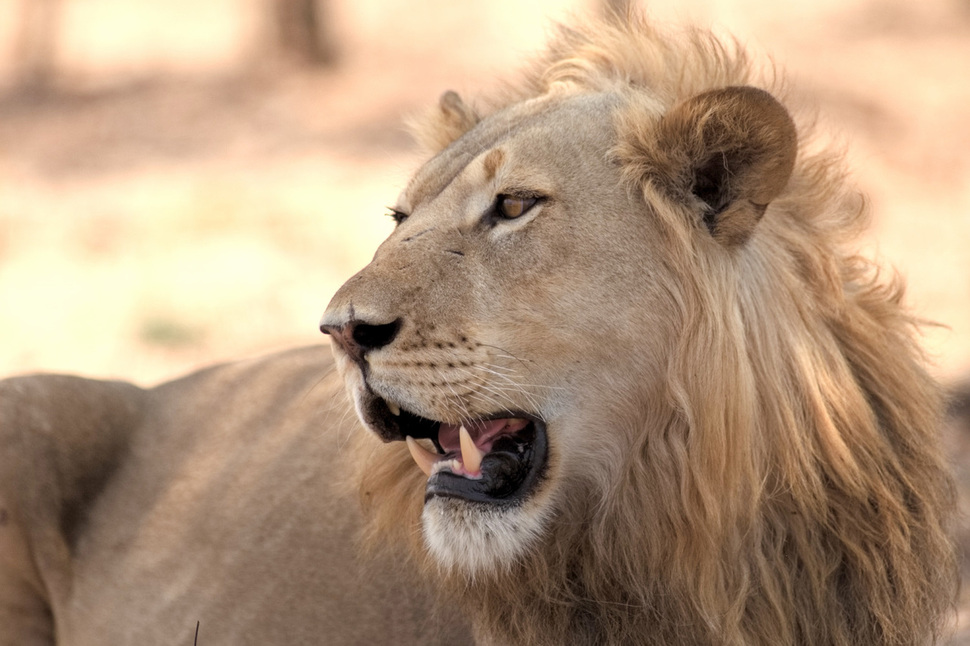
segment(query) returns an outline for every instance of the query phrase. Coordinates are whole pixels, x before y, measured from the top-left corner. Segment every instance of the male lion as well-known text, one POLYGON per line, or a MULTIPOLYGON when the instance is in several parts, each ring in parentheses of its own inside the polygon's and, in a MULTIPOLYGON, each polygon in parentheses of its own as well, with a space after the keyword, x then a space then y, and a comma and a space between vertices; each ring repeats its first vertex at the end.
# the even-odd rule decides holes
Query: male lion
POLYGON ((945 532, 954 502, 937 441, 941 400, 914 341, 914 322, 900 307, 902 288, 841 247, 859 226, 864 209, 843 178, 837 156, 812 148, 810 132, 795 123, 771 83, 761 83, 743 55, 698 31, 671 38, 630 17, 563 31, 517 87, 477 110, 447 92, 418 134, 437 153, 417 172, 393 209, 398 226, 370 263, 336 293, 320 325, 335 343, 336 364, 368 433, 358 429, 318 348, 212 369, 146 392, 129 385, 47 376, 10 380, 0 388, 0 641, 4 644, 187 644, 200 620, 200 643, 455 643, 467 640, 464 616, 480 644, 923 644, 939 638, 955 588, 954 556, 945 532), (360 535, 369 537, 370 550, 355 549, 360 535))

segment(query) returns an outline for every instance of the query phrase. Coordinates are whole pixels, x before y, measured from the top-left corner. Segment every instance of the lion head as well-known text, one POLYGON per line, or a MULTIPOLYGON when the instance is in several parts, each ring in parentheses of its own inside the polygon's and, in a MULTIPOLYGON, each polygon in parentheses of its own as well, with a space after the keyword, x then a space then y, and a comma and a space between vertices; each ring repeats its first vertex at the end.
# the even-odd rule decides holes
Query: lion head
POLYGON ((743 54, 702 32, 665 36, 635 17, 564 30, 519 86, 480 109, 447 92, 417 133, 436 154, 416 172, 392 210, 398 225, 371 262, 336 293, 322 321, 361 420, 384 444, 367 442, 361 464, 361 491, 380 535, 414 537, 415 556, 454 593, 488 643, 838 644, 923 642, 937 631, 954 589, 953 556, 944 528, 953 501, 937 443, 939 397, 913 340, 913 322, 900 307, 901 287, 842 249, 863 218, 862 203, 846 185, 836 156, 815 147, 808 129, 796 125, 777 88, 760 80, 743 54))

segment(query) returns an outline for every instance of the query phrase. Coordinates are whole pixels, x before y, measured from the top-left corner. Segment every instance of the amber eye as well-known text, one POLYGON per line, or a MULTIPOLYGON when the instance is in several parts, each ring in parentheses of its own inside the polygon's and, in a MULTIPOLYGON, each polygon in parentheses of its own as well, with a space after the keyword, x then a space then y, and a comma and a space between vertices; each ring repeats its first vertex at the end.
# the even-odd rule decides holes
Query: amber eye
POLYGON ((523 197, 504 195, 499 195, 497 203, 497 211, 500 216, 507 219, 515 219, 521 216, 533 208, 538 201, 538 197, 523 197))

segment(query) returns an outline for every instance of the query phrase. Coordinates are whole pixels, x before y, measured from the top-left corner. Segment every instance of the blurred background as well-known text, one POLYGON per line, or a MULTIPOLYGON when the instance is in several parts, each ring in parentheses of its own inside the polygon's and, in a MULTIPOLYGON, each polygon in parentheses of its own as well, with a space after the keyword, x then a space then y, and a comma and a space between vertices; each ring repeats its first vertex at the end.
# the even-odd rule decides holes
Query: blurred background
MULTIPOLYGON (((602 8, 609 0, 492 0, 487 3, 423 0, 0 0, 0 376, 32 369, 123 377, 147 385, 212 361, 322 340, 315 326, 332 292, 367 261, 392 226, 384 214, 419 161, 402 125, 403 117, 430 104, 447 88, 473 98, 512 74, 521 60, 542 46, 552 22, 602 8)), ((787 70, 798 99, 816 106, 838 141, 844 142, 858 183, 872 198, 875 226, 860 245, 908 277, 910 306, 941 326, 926 329, 927 342, 940 377, 952 383, 970 372, 970 0, 824 0, 778 3, 761 0, 671 0, 647 5, 659 21, 696 23, 735 35, 754 52, 770 54, 787 70)))
MULTIPOLYGON (((610 0, 495 0, 463 3, 439 0, 0 0, 0 376, 34 370, 64 371, 154 383, 202 364, 322 340, 316 323, 336 287, 363 265, 392 226, 385 214, 419 159, 402 126, 402 117, 429 105, 447 88, 473 98, 511 75, 522 58, 541 47, 553 21, 606 7, 610 0)), ((909 306, 937 325, 924 332, 937 376, 954 388, 970 380, 970 0, 818 0, 780 3, 769 0, 668 0, 647 5, 661 22, 690 22, 735 35, 756 54, 770 54, 788 73, 797 100, 818 107, 821 120, 843 146, 859 186, 872 197, 873 227, 859 247, 907 276, 909 306)), ((947 436, 958 473, 967 483, 970 427, 947 436)))

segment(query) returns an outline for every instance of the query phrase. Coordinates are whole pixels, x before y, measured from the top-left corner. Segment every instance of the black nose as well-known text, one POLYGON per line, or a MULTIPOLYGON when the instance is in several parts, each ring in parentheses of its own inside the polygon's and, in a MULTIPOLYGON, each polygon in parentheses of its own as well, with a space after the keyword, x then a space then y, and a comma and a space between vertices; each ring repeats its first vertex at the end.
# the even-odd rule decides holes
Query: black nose
POLYGON ((324 333, 330 335, 334 341, 339 346, 357 363, 362 363, 367 352, 373 350, 381 348, 390 344, 399 332, 401 325, 400 319, 384 324, 371 324, 358 319, 353 319, 341 325, 321 325, 320 329, 324 333))

